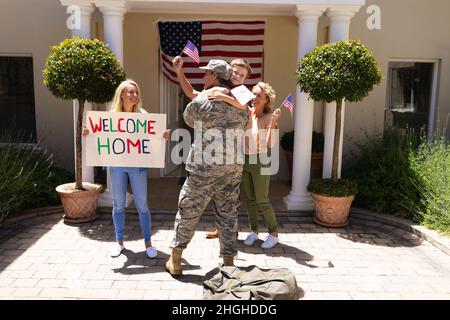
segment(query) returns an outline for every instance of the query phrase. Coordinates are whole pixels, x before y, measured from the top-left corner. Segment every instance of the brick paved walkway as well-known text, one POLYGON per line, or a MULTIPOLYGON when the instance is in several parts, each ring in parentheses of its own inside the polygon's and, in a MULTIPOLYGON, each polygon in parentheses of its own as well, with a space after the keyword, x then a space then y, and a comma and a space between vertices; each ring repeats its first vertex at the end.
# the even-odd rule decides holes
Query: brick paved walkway
MULTIPOLYGON (((0 228, 0 299, 202 299, 202 282, 217 272, 219 247, 217 239, 205 240, 205 233, 213 227, 212 216, 204 216, 199 224, 197 233, 183 256, 184 275, 176 280, 163 270, 170 251, 168 245, 172 235, 173 214, 153 214, 153 242, 158 250, 158 259, 150 260, 145 257, 138 221, 136 214, 128 214, 126 224, 126 251, 118 258, 109 258, 109 250, 114 241, 113 223, 109 214, 102 214, 93 222, 76 226, 64 224, 60 213, 23 220, 0 228)), ((258 245, 248 248, 241 243, 247 234, 246 218, 240 216, 239 253, 236 265, 241 266, 255 264, 261 267, 286 267, 295 273, 303 299, 450 299, 450 256, 429 243, 409 233, 374 223, 369 227, 353 223, 345 229, 326 229, 313 224, 310 217, 286 216, 278 219, 280 230, 280 244, 269 250, 263 250, 258 245)))

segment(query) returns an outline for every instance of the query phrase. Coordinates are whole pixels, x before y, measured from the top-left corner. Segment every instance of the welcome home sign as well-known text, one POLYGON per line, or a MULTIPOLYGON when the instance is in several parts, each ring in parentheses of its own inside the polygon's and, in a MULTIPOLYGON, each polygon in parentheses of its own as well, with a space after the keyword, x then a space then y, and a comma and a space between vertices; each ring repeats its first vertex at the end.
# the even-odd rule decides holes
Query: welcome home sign
POLYGON ((87 166, 133 167, 142 167, 163 168, 164 166, 166 140, 162 137, 166 127, 166 114, 138 113, 87 111, 86 116, 85 124, 91 133, 85 137, 86 141, 85 148, 85 162, 87 166))

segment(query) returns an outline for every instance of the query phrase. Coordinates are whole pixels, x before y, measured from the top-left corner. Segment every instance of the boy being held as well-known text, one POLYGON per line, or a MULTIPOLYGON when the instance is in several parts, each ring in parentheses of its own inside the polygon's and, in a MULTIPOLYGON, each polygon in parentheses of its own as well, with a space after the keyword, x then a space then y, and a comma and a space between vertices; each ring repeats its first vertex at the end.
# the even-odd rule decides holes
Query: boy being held
MULTIPOLYGON (((230 64, 233 72, 229 80, 232 88, 242 85, 246 79, 251 75, 251 68, 248 62, 242 59, 233 59, 230 64)), ((172 62, 173 68, 177 75, 181 87, 183 91, 192 101, 200 92, 194 89, 185 76, 182 67, 184 62, 181 56, 176 56, 172 62)), ((242 105, 233 97, 229 95, 229 90, 222 87, 213 87, 205 91, 209 100, 218 101, 223 101, 239 109, 244 110, 248 108, 246 104, 242 105)))

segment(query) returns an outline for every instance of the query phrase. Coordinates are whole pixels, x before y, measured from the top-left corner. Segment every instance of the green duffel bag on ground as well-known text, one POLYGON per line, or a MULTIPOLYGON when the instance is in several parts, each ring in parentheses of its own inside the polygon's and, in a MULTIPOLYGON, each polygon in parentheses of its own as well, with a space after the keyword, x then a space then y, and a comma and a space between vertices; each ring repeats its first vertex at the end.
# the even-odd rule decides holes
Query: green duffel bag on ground
POLYGON ((294 275, 290 270, 285 268, 273 269, 262 269, 253 265, 246 267, 220 267, 219 272, 210 279, 203 282, 204 289, 203 292, 203 299, 210 300, 298 300, 300 297, 300 292, 294 275))

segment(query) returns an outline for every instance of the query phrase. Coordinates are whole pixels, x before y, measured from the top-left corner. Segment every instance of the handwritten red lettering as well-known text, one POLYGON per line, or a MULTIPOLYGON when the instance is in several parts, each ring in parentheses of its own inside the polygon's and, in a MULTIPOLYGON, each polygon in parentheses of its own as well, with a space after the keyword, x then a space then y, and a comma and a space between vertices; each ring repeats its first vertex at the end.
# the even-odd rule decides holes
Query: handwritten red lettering
POLYGON ((122 118, 119 118, 118 121, 118 131, 121 132, 126 132, 124 131, 126 130, 122 129, 121 124, 122 121, 126 119, 122 118))
POLYGON ((89 117, 90 126, 91 126, 92 133, 96 133, 97 131, 100 132, 102 131, 102 119, 100 116, 98 125, 92 121, 91 117, 89 117))
POLYGON ((133 147, 137 147, 138 149, 138 154, 141 154, 141 144, 139 139, 134 143, 129 139, 125 140, 127 141, 127 150, 129 155, 131 153, 130 148, 130 144, 133 147))
POLYGON ((151 125, 157 121, 152 120, 148 120, 148 128, 147 133, 150 134, 154 135, 157 134, 153 131, 151 130, 154 129, 153 125, 151 125))

